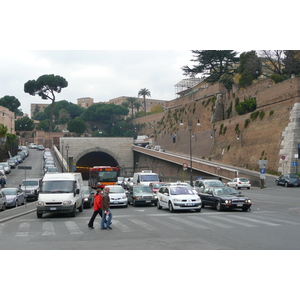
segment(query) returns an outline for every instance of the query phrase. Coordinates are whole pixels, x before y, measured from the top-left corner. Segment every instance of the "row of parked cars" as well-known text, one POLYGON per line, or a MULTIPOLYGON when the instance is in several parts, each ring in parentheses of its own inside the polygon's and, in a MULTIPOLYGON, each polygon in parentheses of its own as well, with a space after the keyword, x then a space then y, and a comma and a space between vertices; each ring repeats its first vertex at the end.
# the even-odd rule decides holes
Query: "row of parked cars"
MULTIPOLYGON (((23 190, 21 185, 20 187, 14 188, 3 187, 0 191, 0 210, 4 210, 11 207, 16 207, 20 205, 24 205, 26 203, 25 194, 23 190)), ((4 162, 0 162, 0 173, 5 175, 11 173, 12 169, 14 169, 26 159, 29 155, 29 151, 27 146, 19 146, 19 150, 15 156, 12 156, 4 162)))

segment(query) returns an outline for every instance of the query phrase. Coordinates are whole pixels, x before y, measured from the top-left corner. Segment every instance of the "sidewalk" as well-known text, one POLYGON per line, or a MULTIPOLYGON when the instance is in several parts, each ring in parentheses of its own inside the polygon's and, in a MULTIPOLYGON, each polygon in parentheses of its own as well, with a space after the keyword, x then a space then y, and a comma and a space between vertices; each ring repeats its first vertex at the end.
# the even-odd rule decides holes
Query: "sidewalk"
POLYGON ((36 210, 36 201, 32 202, 29 202, 24 205, 20 206, 16 208, 10 208, 0 212, 0 223, 4 222, 17 217, 37 211, 36 210))

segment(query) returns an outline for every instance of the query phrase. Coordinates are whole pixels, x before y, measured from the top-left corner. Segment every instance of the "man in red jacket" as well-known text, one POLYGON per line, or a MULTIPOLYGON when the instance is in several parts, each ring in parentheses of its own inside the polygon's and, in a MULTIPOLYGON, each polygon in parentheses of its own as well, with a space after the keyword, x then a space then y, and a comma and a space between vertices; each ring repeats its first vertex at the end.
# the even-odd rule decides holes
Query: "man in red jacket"
POLYGON ((102 219, 102 196, 101 189, 97 189, 97 191, 95 195, 94 196, 94 211, 92 216, 88 224, 88 227, 93 229, 94 228, 93 224, 98 212, 102 219))

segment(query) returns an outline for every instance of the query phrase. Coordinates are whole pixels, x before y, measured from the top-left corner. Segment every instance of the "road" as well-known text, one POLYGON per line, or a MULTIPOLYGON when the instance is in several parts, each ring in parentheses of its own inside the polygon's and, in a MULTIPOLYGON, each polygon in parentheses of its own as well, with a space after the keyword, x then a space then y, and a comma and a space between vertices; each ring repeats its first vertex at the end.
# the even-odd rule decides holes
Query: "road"
MULTIPOLYGON (((81 249, 154 250, 241 250, 288 250, 300 249, 300 219, 299 188, 287 188, 274 185, 264 189, 255 188, 240 191, 252 199, 253 204, 250 212, 243 212, 239 210, 219 212, 212 208, 203 208, 201 213, 191 212, 179 212, 171 213, 166 210, 159 210, 153 206, 134 207, 130 205, 126 208, 113 208, 113 230, 107 231, 101 231, 99 227, 100 219, 96 220, 94 229, 88 228, 87 224, 92 214, 92 209, 86 209, 81 213, 77 211, 75 219, 65 215, 45 214, 42 219, 37 219, 35 211, 35 203, 27 203, 27 210, 34 211, 0 223, 0 249, 32 250, 45 249, 53 250, 60 249, 81 249)), ((33 166, 32 170, 26 170, 26 177, 42 177, 42 152, 31 150, 30 155, 22 165, 33 166)), ((15 169, 8 176, 8 186, 17 186, 25 176, 25 171, 15 169)), ((21 212, 26 207, 21 207, 0 212, 0 220, 4 213, 16 211, 21 212)))

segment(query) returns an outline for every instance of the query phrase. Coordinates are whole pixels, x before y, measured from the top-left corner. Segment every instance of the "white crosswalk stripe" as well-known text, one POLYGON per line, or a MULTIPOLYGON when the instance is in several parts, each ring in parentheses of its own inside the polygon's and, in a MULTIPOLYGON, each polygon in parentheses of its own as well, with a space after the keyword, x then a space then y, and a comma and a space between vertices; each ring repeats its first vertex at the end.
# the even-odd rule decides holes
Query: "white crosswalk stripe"
MULTIPOLYGON (((257 225, 251 224, 247 222, 243 221, 234 220, 227 216, 228 217, 214 216, 210 216, 210 218, 216 219, 231 223, 236 225, 248 227, 257 227, 257 225)), ((213 220, 212 222, 214 222, 213 220)))
POLYGON ((236 218, 250 221, 251 222, 262 224, 270 226, 279 226, 281 225, 276 223, 270 222, 259 220, 254 219, 252 218, 244 217, 236 216, 236 215, 231 217, 236 218))
POLYGON ((220 223, 214 220, 210 220, 205 218, 200 218, 199 220, 199 217, 190 217, 190 218, 198 220, 201 222, 205 222, 204 223, 219 227, 224 228, 232 228, 234 227, 225 223, 220 223))
POLYGON ((43 232, 42 234, 43 236, 56 235, 54 228, 54 226, 52 222, 46 222, 44 223, 43 224, 43 232))
POLYGON ((70 233, 71 234, 83 234, 79 227, 78 226, 75 221, 68 221, 64 222, 70 233))
POLYGON ((123 232, 129 232, 133 231, 133 230, 123 223, 118 220, 115 219, 113 222, 113 226, 117 228, 118 229, 119 229, 123 232))
POLYGON ((156 230, 156 228, 149 224, 145 222, 138 219, 131 219, 130 221, 147 230, 150 231, 156 230))
POLYGON ((29 234, 30 223, 21 223, 19 226, 18 230, 15 236, 21 237, 28 236, 29 234))
POLYGON ((186 225, 200 229, 208 229, 210 228, 203 225, 193 222, 187 220, 183 218, 177 217, 170 217, 170 219, 177 220, 175 221, 180 222, 186 225))

